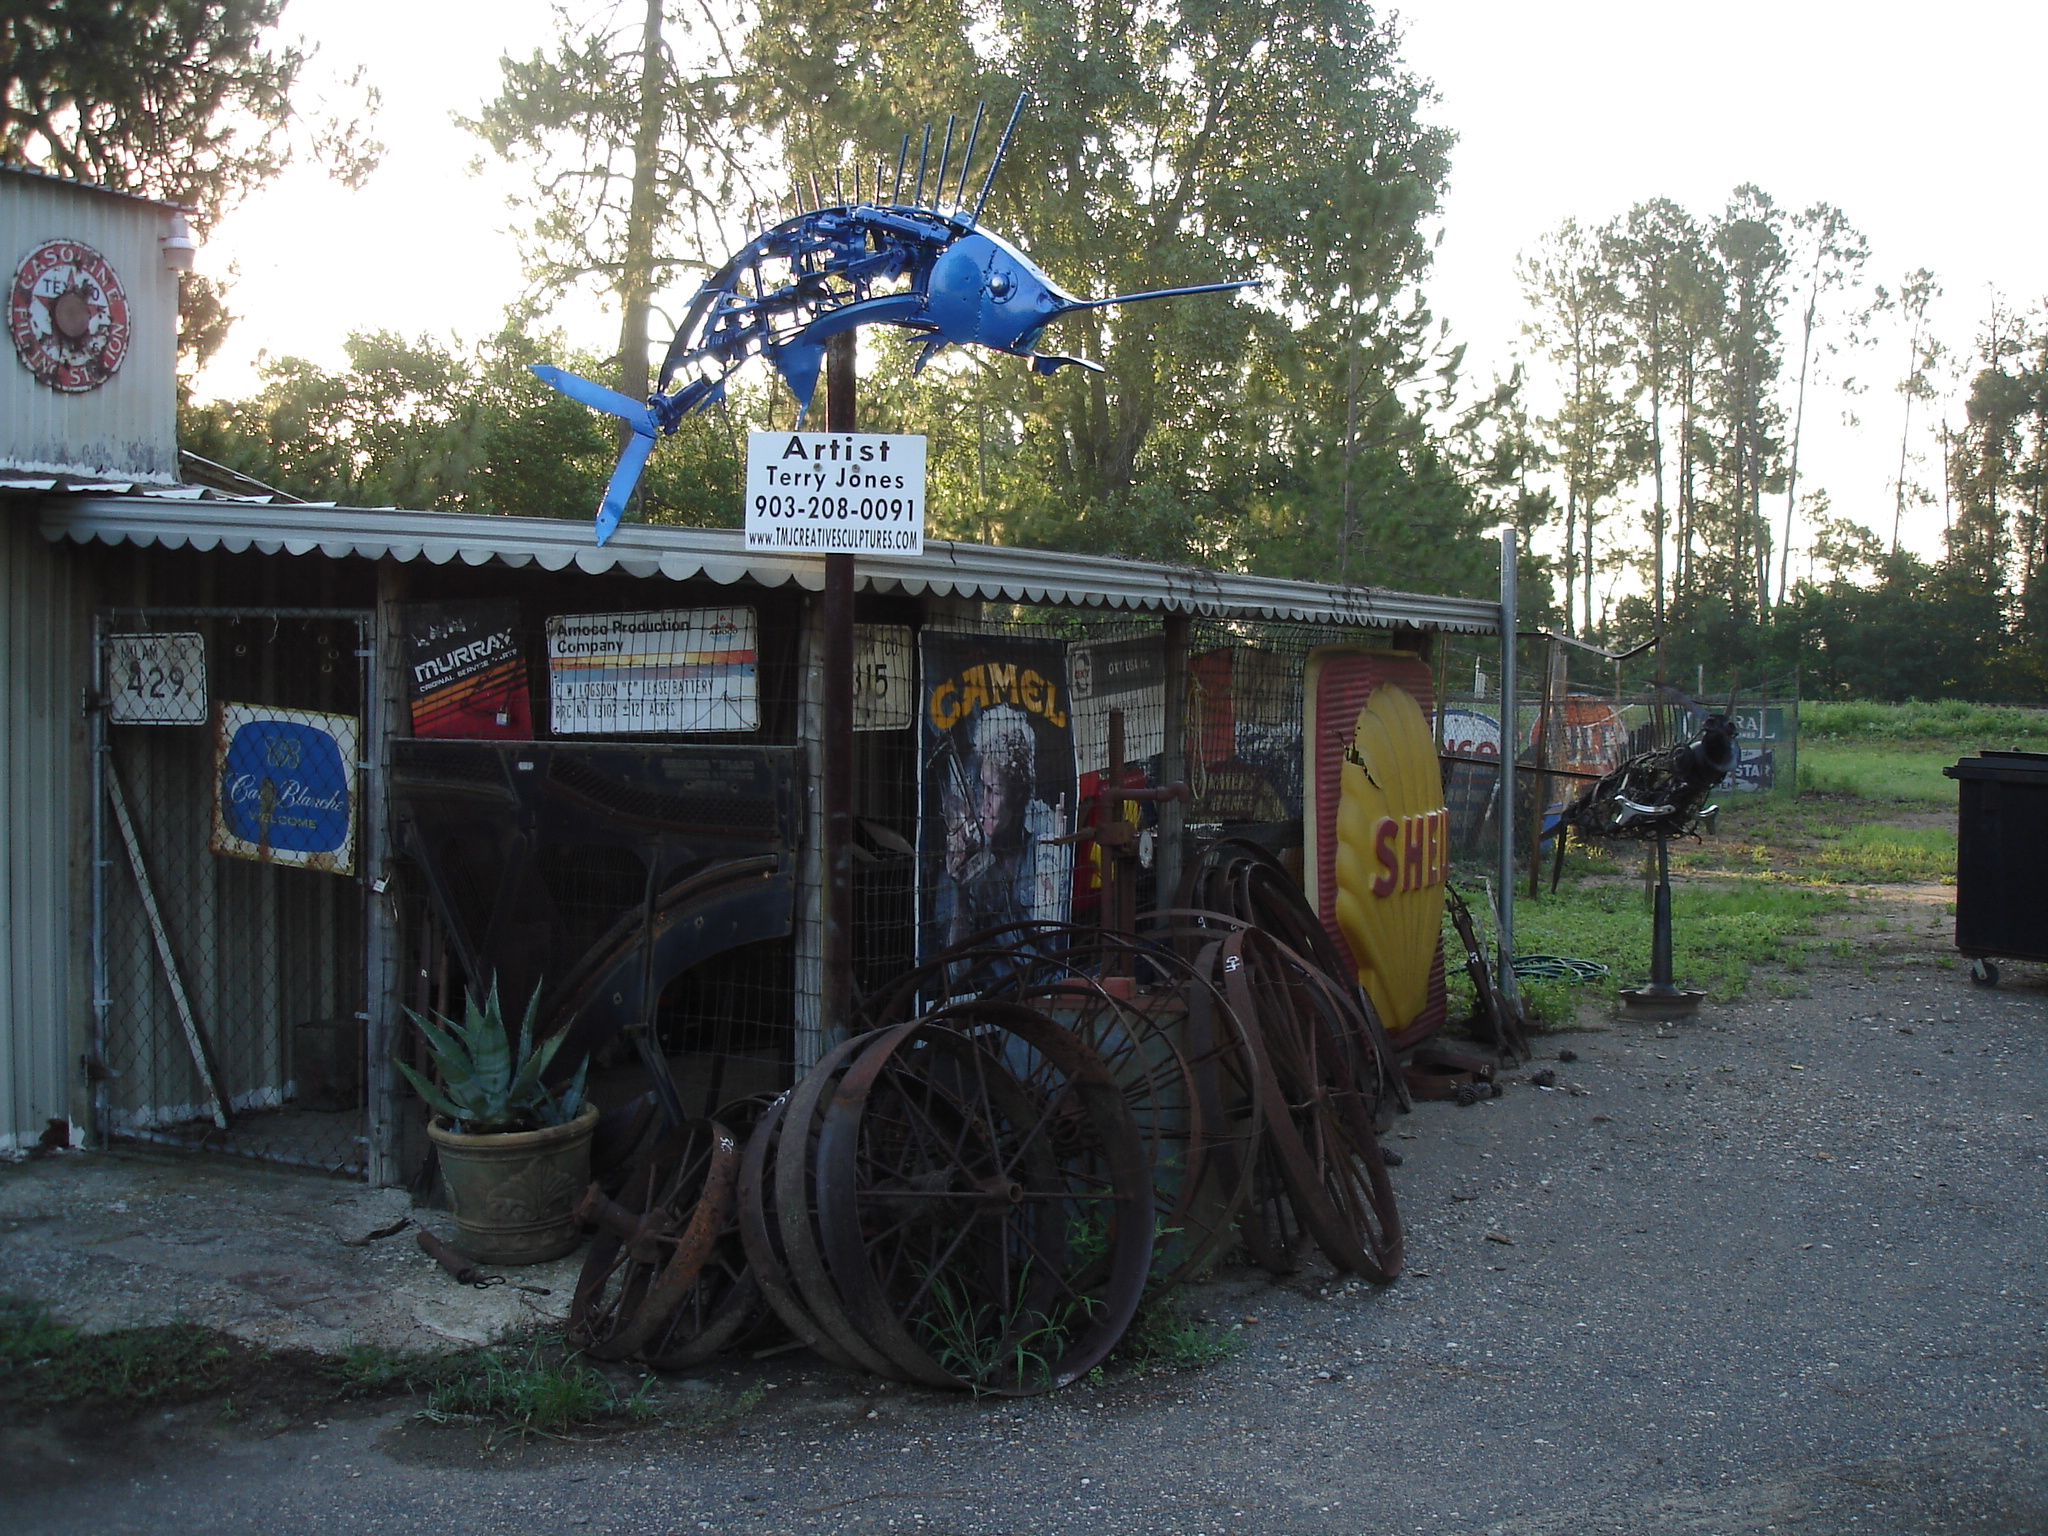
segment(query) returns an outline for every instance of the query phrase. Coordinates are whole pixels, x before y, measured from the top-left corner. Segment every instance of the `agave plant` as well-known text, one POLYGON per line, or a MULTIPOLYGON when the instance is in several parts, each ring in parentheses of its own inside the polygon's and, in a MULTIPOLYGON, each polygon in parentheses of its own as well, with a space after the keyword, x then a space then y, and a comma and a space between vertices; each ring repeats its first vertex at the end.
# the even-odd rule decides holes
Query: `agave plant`
POLYGON ((425 1038, 441 1081, 440 1087, 406 1063, 397 1065, 428 1105, 459 1134, 489 1134, 529 1130, 571 1121, 583 1107, 587 1056, 559 1097, 549 1092, 540 1079, 563 1042, 566 1029, 536 1044, 531 1037, 539 996, 538 986, 520 1024, 516 1051, 504 1021, 496 984, 482 1006, 468 998, 463 1020, 432 1019, 410 1009, 406 1010, 425 1038))

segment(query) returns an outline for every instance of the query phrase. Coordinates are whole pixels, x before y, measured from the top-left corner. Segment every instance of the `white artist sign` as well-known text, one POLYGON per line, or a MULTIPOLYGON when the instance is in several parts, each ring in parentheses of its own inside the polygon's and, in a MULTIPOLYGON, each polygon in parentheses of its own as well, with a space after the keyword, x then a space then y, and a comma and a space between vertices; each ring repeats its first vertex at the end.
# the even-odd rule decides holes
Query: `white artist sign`
POLYGON ((922 555, 926 496, 926 437, 919 435, 852 433, 758 432, 749 435, 745 508, 745 548, 752 552, 922 555))

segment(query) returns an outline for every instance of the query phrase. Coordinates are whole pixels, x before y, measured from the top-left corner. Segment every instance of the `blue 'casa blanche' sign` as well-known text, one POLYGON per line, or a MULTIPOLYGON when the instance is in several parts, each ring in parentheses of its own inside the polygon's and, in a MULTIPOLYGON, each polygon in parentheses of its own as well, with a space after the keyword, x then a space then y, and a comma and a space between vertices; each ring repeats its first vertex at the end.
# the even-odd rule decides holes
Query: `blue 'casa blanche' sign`
POLYGON ((217 736, 217 775, 212 850, 225 855, 343 874, 353 874, 358 723, 351 717, 224 703, 217 736))

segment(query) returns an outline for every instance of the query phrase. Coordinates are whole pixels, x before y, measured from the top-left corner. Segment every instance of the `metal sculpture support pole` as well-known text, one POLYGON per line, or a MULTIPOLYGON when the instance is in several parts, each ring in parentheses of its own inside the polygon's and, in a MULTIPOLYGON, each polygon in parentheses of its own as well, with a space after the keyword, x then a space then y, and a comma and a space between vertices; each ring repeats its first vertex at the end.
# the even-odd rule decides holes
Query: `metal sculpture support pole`
MULTIPOLYGON (((828 1040, 840 1039, 851 1021, 853 908, 851 835, 853 810, 854 555, 827 553, 823 599, 822 694, 823 755, 821 763, 823 916, 821 1022, 828 1040)), ((831 337, 826 351, 827 429, 833 432, 857 431, 856 335, 851 329, 831 337)))
POLYGON ((1672 896, 1670 887, 1667 837, 1661 833, 1656 838, 1657 881, 1654 897, 1650 980, 1642 987, 1621 989, 1619 995, 1624 1015, 1654 1020, 1685 1018, 1695 1013, 1705 994, 1699 990, 1678 988, 1674 979, 1672 921, 1672 896))
POLYGON ((1511 999, 1518 992, 1513 967, 1515 823, 1515 743, 1519 734, 1516 713, 1517 552, 1515 530, 1503 529, 1501 536, 1500 610, 1501 656, 1500 660, 1501 720, 1500 781, 1497 787, 1499 846, 1499 864, 1497 925, 1499 944, 1495 973, 1497 988, 1511 999))
POLYGON ((1657 882, 1654 897, 1650 983, 1643 991, 1647 996, 1671 998, 1678 995, 1673 976, 1671 905, 1667 838, 1661 835, 1656 840, 1657 882))

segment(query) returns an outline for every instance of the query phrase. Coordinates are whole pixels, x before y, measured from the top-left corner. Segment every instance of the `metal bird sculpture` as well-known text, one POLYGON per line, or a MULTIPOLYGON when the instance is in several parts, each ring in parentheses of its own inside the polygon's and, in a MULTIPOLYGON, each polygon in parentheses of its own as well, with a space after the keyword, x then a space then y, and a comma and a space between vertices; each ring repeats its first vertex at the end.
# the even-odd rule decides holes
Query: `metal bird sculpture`
POLYGON ((597 515, 597 542, 602 545, 617 527, 655 441, 724 398, 727 378, 756 354, 765 356, 798 401, 800 424, 807 412, 830 337, 864 325, 887 323, 926 338, 913 373, 949 344, 974 345, 1026 359, 1034 372, 1048 374, 1068 365, 1103 371, 1094 360, 1034 350, 1046 325, 1063 314, 1138 301, 1258 286, 1257 278, 1086 299, 1067 293, 1014 244, 979 226, 979 219, 1027 99, 1021 93, 969 209, 966 204, 967 179, 983 117, 978 108, 960 162, 950 211, 943 210, 956 119, 949 119, 928 206, 924 200, 932 132, 925 129, 909 200, 903 200, 910 139, 903 137, 889 195, 882 197, 883 166, 876 164, 871 195, 864 196, 858 169, 852 196, 827 204, 812 177, 812 207, 761 231, 703 283, 693 298, 660 369, 656 391, 644 402, 551 366, 535 365, 534 374, 567 396, 625 421, 631 429, 597 515))
POLYGON ((1562 815, 1561 821, 1585 839, 1635 840, 1692 835, 1701 823, 1704 799, 1738 763, 1737 728, 1728 712, 1709 714, 1694 735, 1680 743, 1631 757, 1582 791, 1562 815))

